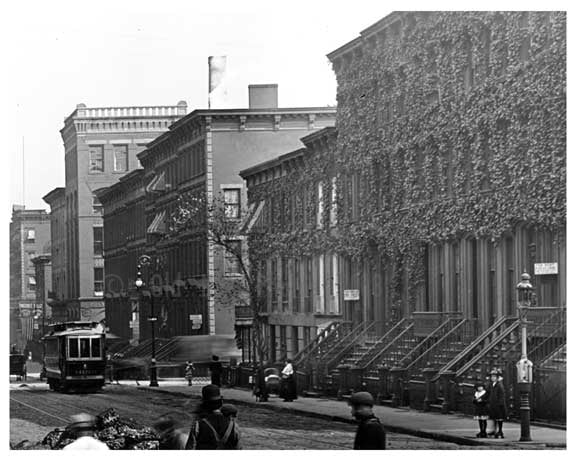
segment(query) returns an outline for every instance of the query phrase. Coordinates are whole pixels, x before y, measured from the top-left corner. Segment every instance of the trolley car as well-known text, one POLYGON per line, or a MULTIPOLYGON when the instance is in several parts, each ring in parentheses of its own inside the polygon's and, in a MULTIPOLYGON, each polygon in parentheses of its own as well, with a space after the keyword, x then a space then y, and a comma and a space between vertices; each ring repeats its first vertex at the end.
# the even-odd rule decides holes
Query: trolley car
POLYGON ((44 337, 45 347, 44 367, 48 385, 52 390, 66 392, 71 390, 90 391, 99 389, 105 384, 105 372, 106 362, 104 353, 105 335, 101 325, 96 322, 68 322, 52 325, 52 331, 44 337))

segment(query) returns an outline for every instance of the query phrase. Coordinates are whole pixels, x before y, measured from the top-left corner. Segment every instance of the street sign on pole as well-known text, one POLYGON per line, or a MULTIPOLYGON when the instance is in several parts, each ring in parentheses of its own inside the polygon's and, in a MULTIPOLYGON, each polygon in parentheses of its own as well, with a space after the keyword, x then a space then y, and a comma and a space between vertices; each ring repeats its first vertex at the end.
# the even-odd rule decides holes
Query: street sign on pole
POLYGON ((360 290, 358 289, 350 289, 348 290, 344 290, 344 301, 358 301, 360 298, 360 290))

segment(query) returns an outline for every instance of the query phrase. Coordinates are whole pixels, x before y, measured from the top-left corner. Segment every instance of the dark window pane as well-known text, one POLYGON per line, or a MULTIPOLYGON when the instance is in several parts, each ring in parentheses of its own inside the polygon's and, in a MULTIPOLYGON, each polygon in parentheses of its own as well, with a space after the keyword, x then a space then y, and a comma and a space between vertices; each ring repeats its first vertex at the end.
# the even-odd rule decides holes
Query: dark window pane
POLYGON ((72 358, 78 358, 79 356, 78 343, 78 338, 69 338, 68 342, 69 348, 69 357, 72 358))
POLYGON ((92 338, 91 341, 91 355, 94 359, 95 358, 101 357, 101 350, 100 352, 101 343, 100 338, 92 338))
POLYGON ((80 357, 83 358, 89 358, 90 356, 90 338, 80 338, 80 357))

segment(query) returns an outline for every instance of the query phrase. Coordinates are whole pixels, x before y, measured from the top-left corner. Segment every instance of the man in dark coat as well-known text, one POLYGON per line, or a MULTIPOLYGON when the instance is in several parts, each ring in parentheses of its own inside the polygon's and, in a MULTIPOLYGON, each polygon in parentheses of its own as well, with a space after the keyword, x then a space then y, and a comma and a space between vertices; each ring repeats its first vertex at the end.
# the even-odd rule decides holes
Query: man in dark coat
POLYGON ((372 396, 369 392, 356 392, 350 398, 349 403, 352 415, 359 423, 355 437, 354 446, 354 450, 386 450, 386 432, 379 420, 373 413, 374 400, 372 396))
POLYGON ((197 418, 190 432, 186 445, 186 449, 207 450, 215 450, 219 449, 230 450, 239 449, 239 432, 234 419, 229 416, 225 415, 221 412, 222 400, 219 387, 212 384, 202 387, 202 402, 197 412, 197 418))
POLYGON ((503 422, 507 417, 507 412, 505 394, 505 390, 502 381, 502 374, 500 370, 495 369, 490 372, 490 381, 491 381, 488 400, 488 410, 490 419, 494 420, 496 424, 495 438, 504 438, 502 430, 503 422))
POLYGON ((219 357, 215 355, 212 356, 212 361, 210 364, 211 380, 211 384, 220 387, 221 385, 222 365, 219 360, 219 357))

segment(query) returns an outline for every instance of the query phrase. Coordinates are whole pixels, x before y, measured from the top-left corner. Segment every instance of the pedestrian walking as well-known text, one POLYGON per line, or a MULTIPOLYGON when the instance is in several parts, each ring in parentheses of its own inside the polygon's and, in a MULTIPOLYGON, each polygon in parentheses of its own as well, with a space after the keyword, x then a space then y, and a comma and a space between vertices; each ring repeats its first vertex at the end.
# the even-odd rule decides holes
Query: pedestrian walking
POLYGON ((281 396, 285 402, 291 402, 297 398, 296 385, 294 373, 294 370, 291 359, 286 359, 284 367, 281 373, 282 380, 281 387, 281 396))
POLYGON ((224 415, 221 410, 223 403, 219 387, 212 384, 202 387, 202 402, 196 412, 198 416, 189 433, 186 449, 207 450, 214 450, 218 449, 231 450, 240 449, 239 445, 240 435, 236 424, 233 418, 224 415))
POLYGON ((379 420, 373 413, 374 400, 372 396, 369 392, 356 392, 350 398, 349 403, 350 404, 352 416, 359 422, 354 442, 354 450, 386 450, 386 432, 379 420))
POLYGON ((82 413, 72 416, 71 418, 73 422, 67 428, 68 430, 76 435, 76 440, 62 448, 65 450, 108 450, 109 448, 106 444, 95 438, 96 418, 90 414, 82 413))
POLYGON ((192 386, 192 382, 195 368, 194 369, 194 365, 192 361, 188 360, 186 363, 185 372, 185 377, 188 382, 188 386, 192 386))
POLYGON ((502 381, 503 381, 502 372, 500 369, 493 369, 490 373, 490 380, 491 382, 489 390, 488 409, 490 419, 494 420, 496 426, 494 436, 496 438, 504 438, 503 431, 503 423, 507 416, 507 412, 505 394, 505 390, 502 381))
POLYGON ((475 437, 482 438, 487 438, 487 421, 489 417, 488 413, 488 393, 485 387, 484 383, 480 382, 476 384, 476 390, 474 395, 473 402, 475 409, 475 414, 474 419, 478 420, 480 431, 475 437))
POLYGON ((260 402, 264 402, 268 401, 269 394, 267 386, 264 365, 263 363, 259 363, 257 367, 256 373, 253 393, 256 397, 256 401, 260 402))
POLYGON ((212 361, 210 364, 211 380, 211 384, 220 387, 221 385, 221 377, 223 369, 222 364, 219 360, 219 358, 216 354, 212 356, 212 361))

